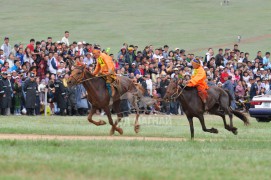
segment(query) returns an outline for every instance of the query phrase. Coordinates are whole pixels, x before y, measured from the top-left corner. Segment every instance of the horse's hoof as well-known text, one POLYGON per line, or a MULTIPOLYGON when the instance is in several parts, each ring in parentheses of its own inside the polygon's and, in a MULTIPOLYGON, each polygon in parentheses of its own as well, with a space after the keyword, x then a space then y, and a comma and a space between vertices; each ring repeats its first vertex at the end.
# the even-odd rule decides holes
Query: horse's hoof
POLYGON ((135 133, 139 133, 140 127, 140 125, 135 125, 134 129, 135 133))
POLYGON ((218 132, 218 130, 214 128, 212 128, 212 133, 213 133, 217 134, 218 132))
POLYGON ((105 125, 107 123, 105 121, 101 120, 99 121, 99 125, 105 125))
POLYGON ((115 131, 114 127, 113 129, 112 127, 110 131, 110 136, 114 135, 115 131))
POLYGON ((123 132, 122 128, 116 128, 116 132, 117 130, 121 136, 123 133, 123 132))
POLYGON ((235 136, 236 134, 237 136, 238 132, 237 130, 233 130, 232 132, 235 136))

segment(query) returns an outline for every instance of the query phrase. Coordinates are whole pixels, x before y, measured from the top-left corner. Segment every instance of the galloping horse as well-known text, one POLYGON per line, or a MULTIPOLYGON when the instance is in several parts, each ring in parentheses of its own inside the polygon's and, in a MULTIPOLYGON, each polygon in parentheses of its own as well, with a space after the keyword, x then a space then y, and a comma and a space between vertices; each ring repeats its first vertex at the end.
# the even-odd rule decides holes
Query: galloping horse
MULTIPOLYGON (((175 98, 180 102, 189 122, 191 135, 191 139, 194 139, 194 134, 193 117, 197 117, 200 121, 202 128, 204 132, 214 133, 218 133, 218 130, 214 128, 208 129, 206 128, 205 123, 204 117, 203 115, 205 111, 204 105, 199 96, 196 88, 192 87, 187 87, 181 88, 178 83, 178 80, 175 78, 171 80, 163 100, 167 100, 175 98)), ((233 114, 243 121, 245 125, 249 124, 247 117, 242 113, 238 111, 233 110, 230 106, 232 100, 233 100, 231 96, 228 91, 223 90, 222 88, 216 87, 210 87, 208 90, 208 99, 207 101, 209 109, 208 112, 215 115, 222 117, 224 124, 224 128, 236 135, 238 133, 237 128, 233 126, 232 117, 233 119, 233 114), (226 124, 225 114, 228 114, 230 118, 230 125, 226 124)))
POLYGON ((110 124, 112 128, 110 132, 110 135, 114 134, 115 130, 120 134, 124 134, 122 128, 116 126, 123 116, 121 112, 120 106, 121 100, 121 96, 128 92, 133 94, 133 105, 136 110, 136 117, 134 129, 137 134, 139 131, 139 124, 138 120, 139 116, 139 109, 137 105, 137 99, 139 94, 138 90, 130 79, 126 77, 120 76, 118 78, 120 86, 116 92, 113 98, 113 103, 112 107, 118 118, 114 124, 111 114, 109 105, 110 101, 110 96, 107 89, 105 84, 105 80, 103 77, 99 77, 93 76, 91 72, 88 71, 84 64, 80 66, 72 66, 74 67, 69 78, 67 82, 69 87, 75 85, 82 83, 88 93, 87 98, 91 104, 92 108, 89 113, 88 117, 88 121, 98 126, 107 124, 105 121, 101 120, 97 122, 92 119, 93 114, 96 112, 96 109, 103 109, 107 116, 110 124))

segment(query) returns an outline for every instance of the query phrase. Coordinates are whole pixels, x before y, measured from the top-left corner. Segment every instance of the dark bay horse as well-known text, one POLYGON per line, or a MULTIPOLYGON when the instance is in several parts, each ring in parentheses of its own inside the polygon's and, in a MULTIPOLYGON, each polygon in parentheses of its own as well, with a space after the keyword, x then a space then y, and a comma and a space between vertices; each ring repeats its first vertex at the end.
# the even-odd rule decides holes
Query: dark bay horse
MULTIPOLYGON (((204 105, 199 96, 198 97, 198 92, 196 88, 187 87, 181 88, 178 83, 178 79, 172 79, 168 87, 165 95, 163 100, 169 100, 175 98, 180 102, 189 122, 191 135, 192 140, 194 138, 194 134, 193 117, 197 117, 201 123, 202 129, 205 132, 214 133, 218 133, 218 130, 214 128, 207 129, 205 125, 204 114, 205 110, 204 105)), ((230 106, 232 100, 231 96, 228 91, 223 90, 222 88, 216 87, 210 87, 208 90, 208 98, 207 102, 209 110, 207 111, 211 114, 217 115, 222 117, 224 124, 224 128, 236 135, 238 133, 237 128, 233 126, 232 117, 233 119, 233 114, 243 121, 245 125, 249 124, 247 117, 242 113, 238 111, 233 110, 230 106), (230 119, 230 125, 227 125, 225 115, 228 114, 230 119)))
POLYGON ((121 96, 128 92, 133 95, 133 105, 136 110, 136 117, 134 129, 137 134, 139 131, 139 124, 138 120, 139 116, 139 109, 137 105, 137 99, 139 94, 138 90, 130 79, 126 77, 120 76, 118 78, 120 86, 119 91, 116 92, 113 98, 113 103, 112 108, 117 114, 118 118, 114 124, 111 114, 109 105, 110 101, 110 96, 106 87, 105 80, 103 77, 99 77, 93 76, 91 72, 88 71, 84 64, 80 66, 72 66, 74 67, 68 80, 68 86, 78 85, 82 83, 87 92, 87 100, 91 103, 92 107, 89 113, 88 117, 88 121, 98 126, 107 124, 104 120, 95 121, 91 118, 96 111, 96 109, 103 109, 107 116, 110 124, 112 128, 110 132, 110 135, 114 134, 115 130, 121 134, 123 134, 123 129, 117 126, 119 122, 123 116, 121 112, 121 108, 120 106, 121 100, 121 96))

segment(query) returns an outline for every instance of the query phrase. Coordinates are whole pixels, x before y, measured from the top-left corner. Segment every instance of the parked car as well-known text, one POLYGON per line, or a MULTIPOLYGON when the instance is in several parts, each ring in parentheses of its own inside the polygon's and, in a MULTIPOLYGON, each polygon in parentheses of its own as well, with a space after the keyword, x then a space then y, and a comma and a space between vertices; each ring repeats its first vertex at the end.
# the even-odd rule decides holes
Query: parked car
POLYGON ((250 103, 251 107, 249 110, 249 112, 250 116, 256 118, 257 121, 260 122, 270 122, 271 120, 271 91, 268 92, 268 93, 264 95, 260 95, 253 97, 252 101, 250 103))

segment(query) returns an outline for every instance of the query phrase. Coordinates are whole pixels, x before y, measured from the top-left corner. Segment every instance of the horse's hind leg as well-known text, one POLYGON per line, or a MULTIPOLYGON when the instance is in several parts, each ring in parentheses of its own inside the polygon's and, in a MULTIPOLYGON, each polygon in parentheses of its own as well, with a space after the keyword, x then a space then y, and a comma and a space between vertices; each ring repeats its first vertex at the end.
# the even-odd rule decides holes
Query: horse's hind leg
POLYGON ((96 112, 96 108, 92 106, 92 108, 89 113, 88 117, 88 121, 91 123, 95 124, 96 126, 105 125, 106 123, 106 122, 102 120, 98 121, 98 122, 93 120, 92 117, 95 112, 96 112))
POLYGON ((225 113, 218 110, 219 109, 215 109, 208 112, 212 113, 211 114, 220 116, 223 120, 224 126, 225 129, 229 131, 233 132, 233 130, 226 122, 226 120, 225 113))
POLYGON ((226 113, 224 114, 228 114, 230 119, 230 126, 232 132, 234 132, 232 133, 236 135, 238 132, 237 133, 237 128, 233 126, 233 120, 232 122, 233 116, 233 115, 231 111, 230 110, 230 106, 229 102, 228 101, 228 96, 227 98, 225 97, 221 97, 220 99, 220 103, 221 109, 226 113), (228 102, 228 103, 224 103, 227 102, 228 102))
POLYGON ((119 134, 121 134, 122 136, 123 132, 122 128, 116 126, 113 121, 109 107, 108 106, 104 108, 104 110, 107 115, 109 122, 112 127, 110 131, 110 135, 113 135, 115 131, 115 130, 119 132, 119 134))
POLYGON ((198 118, 200 121, 202 128, 203 131, 205 132, 214 133, 218 133, 218 130, 214 128, 208 129, 207 129, 205 125, 205 121, 203 115, 199 115, 201 116, 198 116, 198 118))

